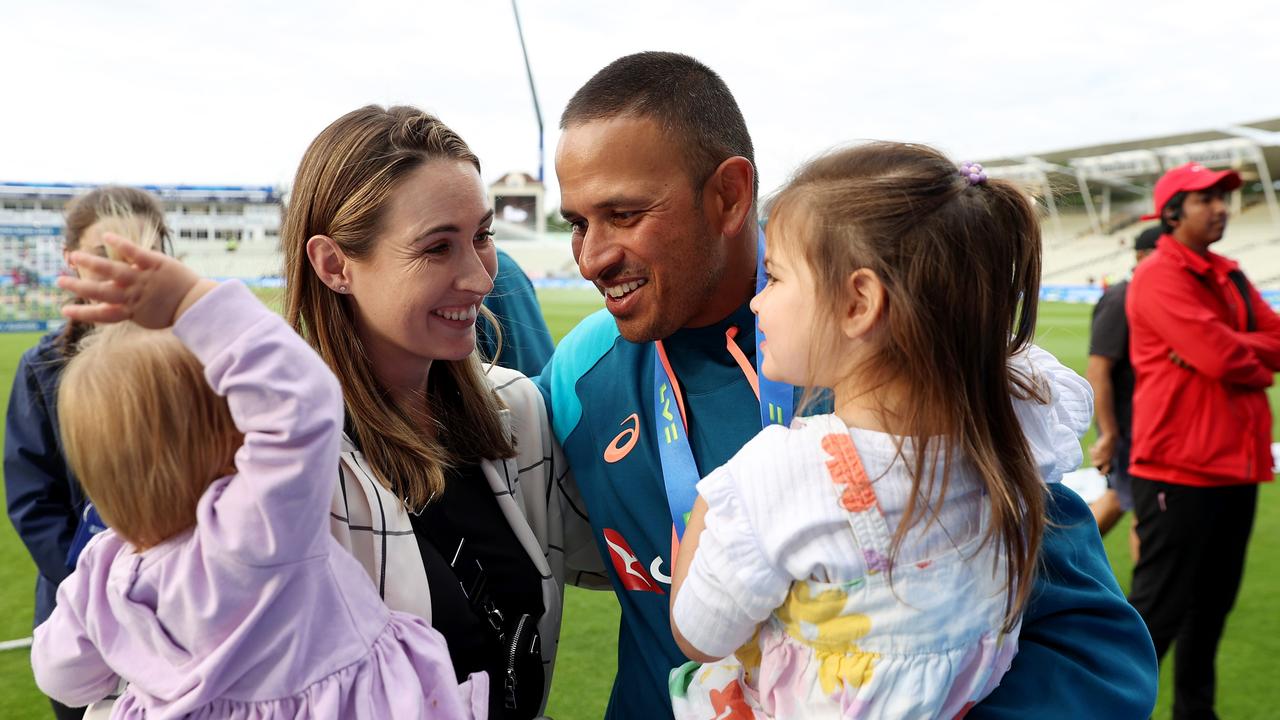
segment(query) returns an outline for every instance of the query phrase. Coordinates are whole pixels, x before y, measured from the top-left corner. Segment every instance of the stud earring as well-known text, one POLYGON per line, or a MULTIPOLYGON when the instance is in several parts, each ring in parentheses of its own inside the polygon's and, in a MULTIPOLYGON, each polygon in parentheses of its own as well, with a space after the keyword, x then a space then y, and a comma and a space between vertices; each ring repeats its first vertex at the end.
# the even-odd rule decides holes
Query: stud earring
POLYGON ((348 288, 347 285, 343 284, 338 287, 338 292, 342 294, 346 294, 348 292, 348 288))

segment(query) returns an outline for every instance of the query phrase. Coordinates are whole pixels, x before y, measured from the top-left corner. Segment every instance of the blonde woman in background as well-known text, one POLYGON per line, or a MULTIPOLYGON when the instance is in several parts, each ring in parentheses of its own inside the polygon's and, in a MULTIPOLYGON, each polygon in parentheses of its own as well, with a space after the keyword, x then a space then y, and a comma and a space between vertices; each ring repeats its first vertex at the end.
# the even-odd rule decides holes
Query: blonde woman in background
MULTIPOLYGON (((20 358, 9 402, 5 424, 4 473, 8 515, 37 567, 34 625, 39 625, 54 611, 56 587, 69 575, 89 536, 103 527, 64 458, 56 409, 56 393, 65 364, 76 354, 79 341, 94 326, 73 319, 61 328, 49 332, 20 358)), ((72 200, 66 207, 63 252, 73 274, 94 280, 94 273, 80 268, 68 258, 77 250, 105 257, 107 252, 103 239, 104 232, 131 229, 130 236, 155 238, 153 249, 163 250, 169 235, 160 201, 147 192, 132 187, 102 186, 72 200)), ((51 700, 56 718, 81 718, 84 708, 70 708, 51 700)))

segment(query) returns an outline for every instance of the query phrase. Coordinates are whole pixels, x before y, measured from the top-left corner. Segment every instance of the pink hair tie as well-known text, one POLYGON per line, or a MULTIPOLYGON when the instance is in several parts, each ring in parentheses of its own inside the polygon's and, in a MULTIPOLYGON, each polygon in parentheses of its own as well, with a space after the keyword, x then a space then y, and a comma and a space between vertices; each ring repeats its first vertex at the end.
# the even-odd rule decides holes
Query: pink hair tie
POLYGON ((965 178, 970 186, 986 183, 988 177, 980 163, 965 162, 960 165, 959 170, 961 176, 965 178))

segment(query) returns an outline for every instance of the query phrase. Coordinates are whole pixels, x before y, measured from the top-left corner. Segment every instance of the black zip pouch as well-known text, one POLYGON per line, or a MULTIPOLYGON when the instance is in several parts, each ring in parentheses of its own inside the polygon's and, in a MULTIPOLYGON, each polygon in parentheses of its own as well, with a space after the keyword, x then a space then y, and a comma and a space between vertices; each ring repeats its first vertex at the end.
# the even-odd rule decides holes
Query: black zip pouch
POLYGON ((490 679, 491 685, 502 690, 497 694, 503 701, 502 713, 491 712, 490 717, 501 717, 507 720, 528 720, 537 716, 540 709, 545 680, 541 651, 541 641, 536 618, 527 613, 509 618, 497 605, 488 589, 487 573, 481 562, 466 550, 466 538, 461 538, 454 552, 450 564, 472 611, 482 620, 482 625, 489 634, 500 655, 499 669, 490 679))
POLYGON ((540 709, 545 679, 541 650, 541 642, 536 619, 526 612, 507 624, 501 639, 505 654, 505 677, 490 680, 502 683, 506 718, 534 718, 540 709))

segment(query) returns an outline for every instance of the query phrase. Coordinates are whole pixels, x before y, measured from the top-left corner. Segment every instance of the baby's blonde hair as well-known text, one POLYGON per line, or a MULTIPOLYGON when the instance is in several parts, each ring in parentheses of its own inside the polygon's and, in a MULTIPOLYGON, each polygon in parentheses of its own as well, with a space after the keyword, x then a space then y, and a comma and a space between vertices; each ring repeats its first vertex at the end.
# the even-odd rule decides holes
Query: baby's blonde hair
POLYGON ((195 526, 198 500, 212 481, 233 471, 234 454, 244 440, 233 422, 226 399, 215 394, 204 378, 201 362, 168 330, 146 330, 129 322, 102 328, 86 337, 78 354, 70 360, 62 376, 57 404, 63 446, 71 467, 106 524, 140 550, 152 547, 195 526))

